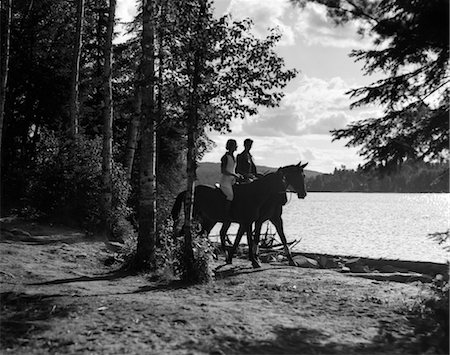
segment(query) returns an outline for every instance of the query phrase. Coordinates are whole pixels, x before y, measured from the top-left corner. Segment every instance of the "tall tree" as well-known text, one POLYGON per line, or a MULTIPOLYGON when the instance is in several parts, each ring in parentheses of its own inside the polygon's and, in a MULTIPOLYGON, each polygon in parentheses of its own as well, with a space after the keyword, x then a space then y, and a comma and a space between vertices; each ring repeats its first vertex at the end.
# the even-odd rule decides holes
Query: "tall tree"
POLYGON ((102 162, 102 174, 103 196, 102 202, 104 225, 104 232, 107 237, 111 239, 112 233, 111 217, 112 205, 112 170, 113 158, 112 154, 113 138, 113 108, 112 85, 112 44, 115 20, 116 0, 109 0, 108 18, 106 36, 104 51, 103 76, 103 139, 102 162))
POLYGON ((182 5, 178 6, 177 23, 175 34, 177 42, 172 49, 173 62, 178 64, 178 68, 168 68, 168 76, 172 78, 171 82, 179 84, 173 88, 173 94, 181 105, 187 137, 187 190, 185 204, 185 277, 193 281, 199 280, 201 270, 194 270, 193 263, 191 224, 192 214, 192 207, 194 200, 195 172, 205 135, 205 128, 209 127, 221 131, 229 131, 229 124, 232 118, 244 118, 257 113, 257 106, 276 106, 283 95, 280 89, 297 74, 295 70, 285 70, 283 60, 276 55, 273 48, 281 36, 274 31, 262 41, 251 34, 251 20, 233 22, 226 18, 214 19, 210 0, 182 1, 182 5))
POLYGON ((201 84, 201 74, 205 69, 204 65, 206 61, 206 48, 208 39, 206 32, 206 0, 198 0, 198 14, 195 27, 191 37, 190 52, 186 57, 186 66, 188 70, 187 74, 191 78, 188 96, 187 115, 187 165, 186 169, 187 177, 187 183, 184 216, 185 214, 184 229, 184 262, 186 270, 186 277, 193 279, 190 281, 199 281, 197 273, 194 267, 194 258, 192 244, 192 223, 197 162, 196 142, 199 122, 200 98, 199 88, 201 84))
POLYGON ((2 53, 0 66, 1 68, 0 73, 1 77, 0 90, 0 156, 1 158, 2 144, 2 139, 3 125, 5 105, 7 84, 9 68, 10 44, 11 21, 12 15, 12 0, 6 0, 2 1, 1 8, 1 25, 0 23, 2 36, 1 37, 0 50, 2 53))
POLYGON ((384 106, 384 115, 376 118, 367 118, 353 123, 345 128, 332 131, 333 139, 348 139, 347 146, 361 146, 360 155, 366 159, 365 168, 389 169, 398 166, 407 160, 448 160, 449 136, 449 105, 450 83, 449 50, 449 0, 414 1, 394 0, 339 0, 333 1, 317 0, 292 0, 304 4, 309 1, 313 1, 327 6, 329 16, 339 24, 354 20, 362 21, 367 33, 372 36, 375 49, 352 51, 351 55, 355 60, 364 62, 364 72, 369 75, 377 71, 385 72, 387 77, 367 86, 349 91, 351 98, 357 99, 350 107, 356 107, 369 104, 378 104, 384 106))
POLYGON ((155 72, 155 6, 154 0, 144 0, 142 12, 143 19, 142 36, 141 44, 142 48, 142 78, 141 82, 142 88, 141 131, 140 161, 139 184, 139 226, 137 252, 135 260, 137 267, 152 266, 154 259, 156 240, 156 125, 155 102, 155 87, 156 83, 155 72))
POLYGON ((77 0, 77 11, 76 20, 77 20, 75 32, 75 39, 73 53, 71 87, 70 114, 70 136, 73 141, 78 133, 79 129, 79 85, 80 69, 80 65, 82 42, 83 25, 84 17, 84 0, 77 0))

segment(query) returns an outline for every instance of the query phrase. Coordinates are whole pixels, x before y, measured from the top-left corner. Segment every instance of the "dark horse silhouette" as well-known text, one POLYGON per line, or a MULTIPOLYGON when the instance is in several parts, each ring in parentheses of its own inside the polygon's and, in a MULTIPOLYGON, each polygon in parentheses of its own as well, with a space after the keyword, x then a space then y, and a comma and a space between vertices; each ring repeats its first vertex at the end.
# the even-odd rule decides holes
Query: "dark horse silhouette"
MULTIPOLYGON (((234 186, 234 198, 231 210, 231 222, 239 223, 239 230, 234 244, 227 254, 227 263, 230 263, 242 236, 246 232, 249 249, 249 257, 254 267, 260 267, 257 257, 259 237, 262 224, 269 219, 275 226, 285 247, 285 251, 291 265, 295 265, 289 250, 283 230, 283 225, 281 217, 282 207, 286 202, 286 191, 296 192, 299 198, 305 198, 306 192, 303 169, 307 164, 299 164, 279 168, 276 172, 268 174, 252 183, 234 186), (255 239, 253 238, 252 229, 252 223, 255 223, 255 239)), ((194 199, 194 217, 200 221, 202 226, 202 231, 208 234, 217 222, 224 222, 220 233, 222 246, 225 250, 225 237, 230 221, 225 220, 224 202, 225 198, 220 189, 204 185, 200 185, 195 188, 194 199)), ((185 192, 181 192, 177 197, 172 210, 172 217, 177 220, 184 198, 185 192)))

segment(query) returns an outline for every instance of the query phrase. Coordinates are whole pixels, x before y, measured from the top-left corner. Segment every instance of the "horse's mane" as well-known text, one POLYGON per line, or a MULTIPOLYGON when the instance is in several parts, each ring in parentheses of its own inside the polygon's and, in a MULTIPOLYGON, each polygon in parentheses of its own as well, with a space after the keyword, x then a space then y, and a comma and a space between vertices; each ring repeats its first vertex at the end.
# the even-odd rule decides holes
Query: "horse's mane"
POLYGON ((235 185, 235 188, 240 189, 252 189, 259 188, 260 185, 267 183, 268 180, 271 179, 277 175, 278 171, 274 172, 270 172, 255 180, 249 183, 243 184, 239 184, 235 185))

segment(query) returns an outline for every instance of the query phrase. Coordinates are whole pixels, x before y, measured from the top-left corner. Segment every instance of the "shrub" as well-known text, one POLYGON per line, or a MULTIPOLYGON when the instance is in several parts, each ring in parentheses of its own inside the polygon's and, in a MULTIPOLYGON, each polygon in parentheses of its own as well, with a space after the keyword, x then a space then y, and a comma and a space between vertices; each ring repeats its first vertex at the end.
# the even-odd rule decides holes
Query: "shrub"
MULTIPOLYGON (((413 306, 410 313, 415 335, 422 352, 430 354, 449 354, 449 287, 448 276, 437 275, 431 285, 431 294, 413 306)), ((449 230, 442 232, 430 234, 429 237, 443 247, 443 250, 450 251, 449 243, 450 241, 449 230)))
POLYGON ((432 292, 431 296, 427 297, 421 302, 414 305, 410 312, 411 318, 410 318, 414 328, 415 337, 423 353, 434 354, 449 354, 449 286, 448 282, 441 279, 434 279, 431 288, 432 292))
MULTIPOLYGON (((102 191, 101 175, 102 171, 102 143, 99 137, 91 139, 80 135, 76 142, 68 143, 52 132, 42 132, 40 141, 37 147, 36 158, 26 196, 26 205, 35 209, 45 216, 69 224, 74 224, 92 230, 99 228, 102 221, 101 203, 102 191)), ((120 164, 114 163, 113 168, 113 202, 112 221, 114 237, 129 238, 134 232, 130 223, 125 220, 130 215, 131 211, 127 204, 131 189, 125 178, 125 174, 120 164)))
POLYGON ((210 262, 213 257, 213 249, 208 239, 203 235, 195 231, 199 230, 194 226, 192 236, 193 261, 193 265, 188 266, 188 257, 186 254, 184 234, 182 232, 177 238, 176 261, 176 273, 185 281, 195 283, 206 283, 212 280, 213 276, 213 273, 210 266, 210 262))

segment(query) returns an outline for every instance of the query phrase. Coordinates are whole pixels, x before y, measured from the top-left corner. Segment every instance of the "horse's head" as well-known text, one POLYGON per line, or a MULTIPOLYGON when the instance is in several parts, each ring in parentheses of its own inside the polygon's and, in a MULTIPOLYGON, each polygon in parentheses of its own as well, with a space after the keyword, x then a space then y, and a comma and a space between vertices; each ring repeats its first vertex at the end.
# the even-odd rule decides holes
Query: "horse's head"
POLYGON ((279 171, 283 174, 285 181, 286 191, 293 192, 297 193, 298 198, 304 199, 307 194, 306 190, 304 168, 308 163, 302 165, 300 161, 300 163, 296 165, 292 165, 280 168, 279 171))

